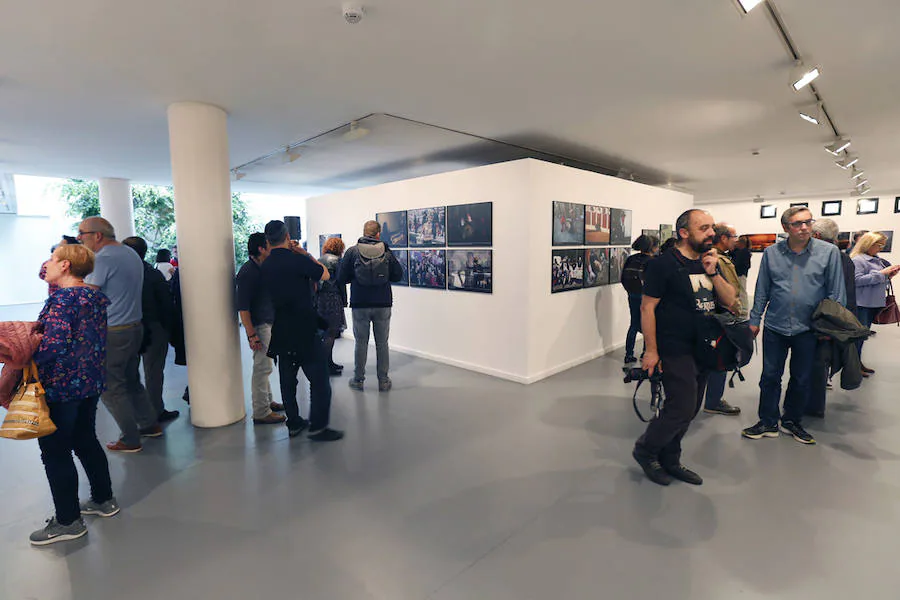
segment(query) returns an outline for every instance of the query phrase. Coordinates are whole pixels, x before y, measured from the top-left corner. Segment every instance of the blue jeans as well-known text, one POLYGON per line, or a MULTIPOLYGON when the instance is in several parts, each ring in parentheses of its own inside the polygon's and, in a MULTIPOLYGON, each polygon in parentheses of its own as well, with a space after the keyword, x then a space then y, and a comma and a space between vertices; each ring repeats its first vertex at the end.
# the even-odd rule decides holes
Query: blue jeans
POLYGON ((374 335, 376 350, 376 371, 379 382, 388 380, 389 369, 389 340, 391 312, 391 307, 383 307, 379 308, 352 308, 353 332, 355 340, 355 361, 354 378, 358 381, 364 381, 367 360, 370 325, 374 335))
POLYGON ((760 382, 759 419, 765 426, 777 426, 780 417, 785 421, 791 421, 800 425, 808 398, 817 344, 817 337, 811 330, 792 336, 785 336, 764 327, 763 334, 763 370, 760 382), (782 387, 782 378, 789 350, 791 354, 789 386, 785 396, 783 417, 779 409, 782 387))
POLYGON ((626 336, 625 353, 625 357, 633 357, 637 333, 641 333, 641 311, 642 295, 636 294, 628 294, 628 300, 630 315, 630 325, 626 336))
POLYGON ((720 372, 714 371, 709 373, 707 380, 705 405, 705 408, 710 409, 717 407, 722 400, 727 380, 728 372, 724 371, 720 372))

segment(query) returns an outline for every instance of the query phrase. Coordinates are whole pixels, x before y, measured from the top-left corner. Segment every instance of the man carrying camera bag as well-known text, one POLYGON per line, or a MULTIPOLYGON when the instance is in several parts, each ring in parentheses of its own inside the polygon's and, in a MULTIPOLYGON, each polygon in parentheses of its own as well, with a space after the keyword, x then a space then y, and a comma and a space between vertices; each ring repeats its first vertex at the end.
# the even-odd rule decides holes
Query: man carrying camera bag
POLYGON ((636 442, 633 456, 650 480, 660 485, 669 485, 673 478, 695 485, 703 484, 701 477, 681 464, 681 441, 702 404, 708 373, 698 366, 695 356, 698 346, 698 329, 702 318, 714 313, 717 305, 731 307, 737 298, 737 292, 722 276, 717 268, 717 257, 712 248, 714 233, 713 217, 703 210, 691 209, 681 214, 676 221, 677 242, 674 248, 648 263, 645 273, 644 295, 641 308, 643 332, 646 346, 641 367, 651 375, 658 370, 661 374, 666 400, 658 417, 650 422, 645 432, 636 442))

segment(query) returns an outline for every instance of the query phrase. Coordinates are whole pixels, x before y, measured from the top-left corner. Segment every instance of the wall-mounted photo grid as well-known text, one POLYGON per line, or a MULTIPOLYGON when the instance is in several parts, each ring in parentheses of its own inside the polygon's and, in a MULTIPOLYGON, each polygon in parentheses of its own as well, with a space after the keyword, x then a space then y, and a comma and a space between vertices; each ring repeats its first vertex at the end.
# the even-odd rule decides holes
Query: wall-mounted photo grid
MULTIPOLYGON (((583 246, 577 249, 553 249, 551 259, 551 293, 584 289, 619 283, 622 263, 629 254, 632 241, 632 210, 563 202, 553 202, 552 215, 552 246, 583 246), (592 246, 627 246, 609 248, 592 246)), ((656 229, 652 235, 657 235, 656 229)))
POLYGON ((410 209, 376 214, 376 220, 382 227, 381 239, 387 243, 403 268, 403 279, 393 285, 491 294, 493 290, 492 269, 492 202, 410 209))

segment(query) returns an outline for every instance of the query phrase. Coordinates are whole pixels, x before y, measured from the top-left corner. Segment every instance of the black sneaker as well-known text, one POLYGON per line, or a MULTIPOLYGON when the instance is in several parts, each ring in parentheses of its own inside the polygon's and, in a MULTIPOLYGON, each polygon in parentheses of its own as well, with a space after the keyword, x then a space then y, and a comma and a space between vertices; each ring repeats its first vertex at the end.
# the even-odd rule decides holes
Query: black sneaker
POLYGON ((803 444, 812 445, 816 444, 815 439, 798 424, 791 421, 786 421, 782 420, 781 425, 781 430, 786 433, 792 435, 795 440, 803 444))
POLYGON ((181 412, 177 411, 163 410, 158 417, 158 422, 163 423, 161 422, 166 422, 174 420, 178 418, 181 412))
POLYGON ((633 356, 626 356, 624 360, 624 364, 628 365, 629 364, 635 363, 637 362, 637 358, 633 356))
POLYGON ((679 463, 667 464, 663 465, 663 470, 675 479, 694 485, 702 485, 703 481, 701 477, 696 473, 679 463))
POLYGON ((300 424, 297 428, 291 429, 289 426, 289 437, 296 437, 298 436, 309 427, 309 421, 301 418, 300 424))
POLYGON ((307 436, 309 440, 320 442, 329 442, 341 440, 344 436, 344 432, 326 427, 316 432, 312 432, 307 436))
POLYGON ((641 454, 635 449, 632 454, 633 457, 643 470, 646 476, 653 482, 659 485, 666 486, 670 485, 672 481, 671 477, 662 467, 659 461, 655 458, 645 456, 641 454))
POLYGON ((760 439, 764 437, 770 437, 774 438, 779 437, 779 430, 777 425, 767 426, 760 421, 754 426, 744 429, 741 433, 742 436, 749 439, 760 439))
POLYGON ((704 412, 710 414, 716 414, 730 416, 736 416, 741 414, 741 410, 740 407, 733 406, 723 399, 718 404, 711 408, 704 407, 704 412))

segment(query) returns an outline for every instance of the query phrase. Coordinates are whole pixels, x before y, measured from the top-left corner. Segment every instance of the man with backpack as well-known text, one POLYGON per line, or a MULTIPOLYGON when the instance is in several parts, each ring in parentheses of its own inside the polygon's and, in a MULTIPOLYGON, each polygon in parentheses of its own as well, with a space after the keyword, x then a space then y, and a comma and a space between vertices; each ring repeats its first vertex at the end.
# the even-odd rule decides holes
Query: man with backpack
POLYGON ((391 313, 393 301, 391 283, 401 281, 403 274, 402 267, 385 242, 381 241, 381 227, 378 222, 369 220, 365 223, 363 234, 357 244, 346 251, 337 279, 338 285, 350 284, 351 290, 350 306, 352 310, 353 330, 355 341, 355 363, 354 374, 348 385, 355 390, 362 391, 364 387, 370 329, 370 324, 375 337, 377 372, 379 391, 386 392, 391 389, 392 383, 389 377, 389 348, 388 343, 391 313))
POLYGON ((632 363, 637 362, 634 351, 637 334, 641 332, 641 308, 644 273, 647 263, 658 253, 659 241, 655 236, 641 234, 632 245, 632 249, 638 251, 626 259, 623 267, 620 281, 627 293, 630 313, 630 324, 626 338, 624 363, 626 367, 632 363))
POLYGON ((695 485, 702 485, 702 478, 681 463, 681 442, 702 403, 708 372, 705 367, 698 364, 697 354, 700 350, 701 326, 704 318, 710 318, 717 306, 733 306, 738 293, 722 276, 718 269, 717 258, 711 251, 714 234, 712 217, 704 210, 692 209, 681 214, 676 221, 678 240, 674 249, 649 262, 645 270, 642 306, 642 328, 646 346, 642 364, 643 370, 652 376, 659 369, 666 398, 658 417, 650 422, 645 432, 635 443, 633 456, 650 480, 660 485, 669 485, 673 478, 695 485))

